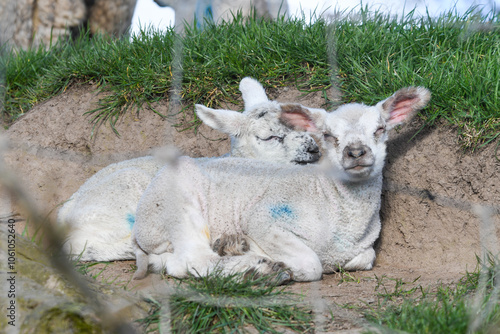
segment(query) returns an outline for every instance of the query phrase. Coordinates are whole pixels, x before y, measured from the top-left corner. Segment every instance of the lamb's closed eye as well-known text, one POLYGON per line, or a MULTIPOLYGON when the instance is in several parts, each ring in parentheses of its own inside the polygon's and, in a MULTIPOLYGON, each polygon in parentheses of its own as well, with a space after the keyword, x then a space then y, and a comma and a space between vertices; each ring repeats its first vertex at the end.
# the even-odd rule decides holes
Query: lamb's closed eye
POLYGON ((274 141, 283 142, 284 138, 284 136, 279 136, 271 135, 273 136, 269 136, 264 138, 256 137, 260 140, 265 141, 274 141))

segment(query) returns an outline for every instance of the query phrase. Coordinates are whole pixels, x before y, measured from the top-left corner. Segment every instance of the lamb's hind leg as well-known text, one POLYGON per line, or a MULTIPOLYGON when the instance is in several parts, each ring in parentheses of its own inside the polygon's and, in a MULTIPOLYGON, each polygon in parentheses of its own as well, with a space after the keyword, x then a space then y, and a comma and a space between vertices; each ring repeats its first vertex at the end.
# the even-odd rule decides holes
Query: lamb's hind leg
POLYGON ((351 271, 362 270, 369 270, 373 268, 373 264, 375 260, 376 256, 375 250, 371 247, 370 247, 355 257, 351 260, 345 265, 344 264, 343 269, 351 271))

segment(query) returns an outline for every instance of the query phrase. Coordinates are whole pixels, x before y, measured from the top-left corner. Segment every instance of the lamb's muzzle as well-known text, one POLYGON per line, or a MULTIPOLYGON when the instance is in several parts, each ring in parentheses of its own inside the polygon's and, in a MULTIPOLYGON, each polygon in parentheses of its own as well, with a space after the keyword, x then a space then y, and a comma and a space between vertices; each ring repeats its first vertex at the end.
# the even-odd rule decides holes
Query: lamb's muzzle
POLYGON ((356 142, 356 143, 346 146, 343 151, 342 162, 344 168, 346 172, 350 173, 353 177, 358 178, 365 178, 371 173, 373 166, 375 162, 373 154, 371 148, 364 144, 360 142, 356 142))
POLYGON ((297 151, 297 158, 291 161, 293 163, 301 165, 304 165, 317 162, 321 157, 321 153, 319 147, 312 137, 304 134, 302 136, 304 144, 303 143, 304 148, 299 148, 297 151), (304 137, 308 136, 308 138, 304 137))

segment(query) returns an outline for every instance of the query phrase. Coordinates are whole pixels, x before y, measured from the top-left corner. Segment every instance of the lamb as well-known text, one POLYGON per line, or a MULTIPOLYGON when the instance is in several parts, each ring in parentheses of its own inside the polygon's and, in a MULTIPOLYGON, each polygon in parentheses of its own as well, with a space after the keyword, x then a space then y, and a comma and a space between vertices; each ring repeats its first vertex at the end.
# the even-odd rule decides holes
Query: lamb
MULTIPOLYGON (((140 279, 147 275, 149 265, 153 271, 166 270, 167 274, 177 277, 184 277, 189 274, 203 276, 215 271, 225 274, 237 273, 275 274, 277 284, 290 281, 318 281, 324 273, 331 273, 341 267, 347 270, 371 270, 376 256, 373 246, 380 233, 381 226, 379 214, 381 198, 382 176, 389 130, 409 120, 429 102, 431 92, 421 87, 408 87, 397 91, 391 96, 373 106, 355 103, 346 104, 329 113, 321 110, 309 110, 297 105, 278 106, 282 110, 276 110, 281 120, 292 129, 321 134, 325 157, 320 165, 295 166, 270 164, 265 162, 239 158, 225 158, 214 160, 197 160, 182 156, 174 165, 166 165, 155 177, 139 201, 133 235, 137 267, 134 279, 140 279)), ((220 113, 219 122, 223 122, 227 111, 220 112, 197 104, 196 111, 199 115, 220 113)))
POLYGON ((257 17, 263 17, 276 18, 284 15, 288 18, 288 5, 286 0, 255 0, 251 1, 227 0, 184 0, 182 3, 176 0, 154 0, 161 7, 172 7, 175 12, 175 28, 182 32, 185 24, 191 25, 195 22, 199 28, 205 26, 205 19, 219 24, 221 20, 228 21, 232 21, 233 17, 239 13, 243 16, 251 16, 254 10, 257 17))
MULTIPOLYGON (((135 211, 140 197, 157 172, 164 164, 150 155, 117 163, 104 168, 86 181, 58 211, 57 224, 67 229, 68 236, 63 249, 83 261, 103 261, 135 259, 130 237, 135 220, 135 211)), ((309 134, 293 131, 281 124, 277 114, 267 110, 264 106, 281 104, 268 100, 264 89, 259 82, 251 78, 245 78, 241 81, 240 86, 245 106, 245 112, 232 114, 224 119, 231 125, 227 127, 209 114, 199 116, 206 124, 231 136, 231 156, 265 160, 283 164, 305 164, 317 162, 320 157, 319 147, 309 134)))

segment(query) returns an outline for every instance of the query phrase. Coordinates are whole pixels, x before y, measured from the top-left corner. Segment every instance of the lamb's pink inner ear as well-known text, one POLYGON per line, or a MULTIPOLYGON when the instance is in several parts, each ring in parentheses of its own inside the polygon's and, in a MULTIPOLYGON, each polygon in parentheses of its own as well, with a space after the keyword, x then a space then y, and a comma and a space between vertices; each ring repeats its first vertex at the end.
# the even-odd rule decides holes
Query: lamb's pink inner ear
POLYGON ((303 131, 316 132, 317 128, 307 111, 299 105, 286 105, 281 107, 282 111, 280 118, 281 122, 285 125, 295 130, 303 131))
POLYGON ((419 102, 419 98, 414 98, 410 99, 406 99, 394 103, 393 108, 390 113, 389 119, 387 120, 388 124, 396 125, 405 122, 411 115, 412 117, 415 111, 416 111, 415 104, 419 102))

